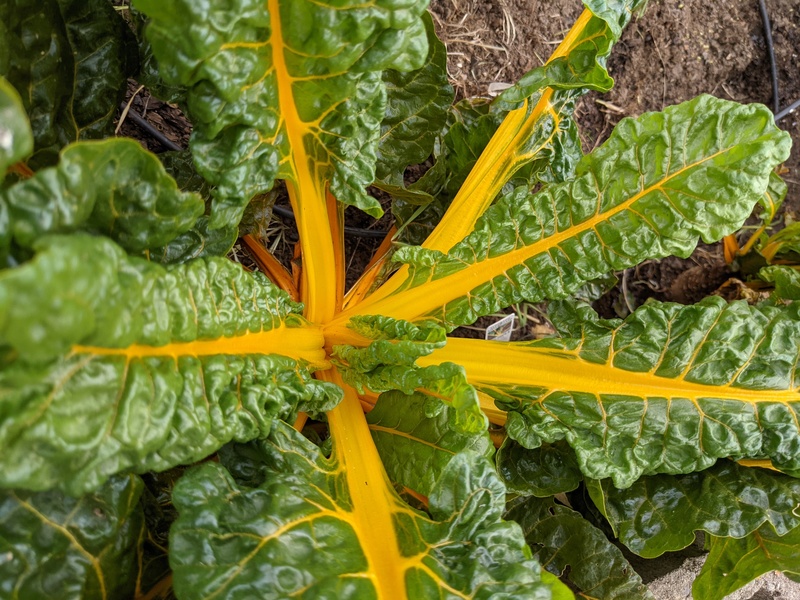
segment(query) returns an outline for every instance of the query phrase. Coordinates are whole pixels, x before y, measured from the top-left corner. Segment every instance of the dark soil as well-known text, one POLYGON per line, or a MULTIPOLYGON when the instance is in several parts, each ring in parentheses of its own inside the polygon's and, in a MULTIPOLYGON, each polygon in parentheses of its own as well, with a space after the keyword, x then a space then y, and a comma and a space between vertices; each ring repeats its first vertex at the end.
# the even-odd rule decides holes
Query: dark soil
MULTIPOLYGON (((189 137, 191 133, 191 124, 178 107, 162 101, 151 95, 146 88, 139 89, 139 85, 131 79, 128 86, 128 94, 124 103, 130 104, 129 111, 133 111, 147 121, 159 131, 170 141, 182 148, 188 148, 189 137)), ((126 117, 119 128, 119 135, 131 137, 139 140, 145 148, 155 153, 159 153, 170 149, 156 139, 134 123, 133 119, 126 117)))

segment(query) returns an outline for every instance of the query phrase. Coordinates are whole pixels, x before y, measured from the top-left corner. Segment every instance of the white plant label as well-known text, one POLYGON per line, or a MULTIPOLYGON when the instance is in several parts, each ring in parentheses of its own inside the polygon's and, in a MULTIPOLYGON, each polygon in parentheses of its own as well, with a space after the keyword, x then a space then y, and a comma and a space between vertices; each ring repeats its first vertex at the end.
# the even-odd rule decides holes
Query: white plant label
POLYGON ((487 327, 485 337, 486 340, 497 341, 510 341, 510 339, 516 323, 516 314, 512 313, 487 327))

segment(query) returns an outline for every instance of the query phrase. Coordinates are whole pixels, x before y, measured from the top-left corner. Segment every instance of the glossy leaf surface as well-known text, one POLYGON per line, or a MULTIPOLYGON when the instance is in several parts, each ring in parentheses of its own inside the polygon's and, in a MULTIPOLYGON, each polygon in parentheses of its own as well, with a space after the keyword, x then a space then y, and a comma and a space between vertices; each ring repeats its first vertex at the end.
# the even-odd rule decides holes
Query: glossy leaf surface
POLYGON ((427 54, 426 32, 419 15, 425 7, 420 3, 394 7, 390 2, 333 6, 308 1, 260 3, 240 0, 233 6, 216 1, 209 7, 190 2, 166 4, 150 0, 139 0, 134 4, 151 18, 148 34, 165 80, 188 86, 188 103, 196 128, 192 146, 198 166, 206 178, 217 186, 217 202, 211 226, 238 220, 248 199, 271 188, 274 178, 288 178, 298 185, 302 194, 313 192, 301 188, 324 186, 327 180, 337 200, 379 213, 379 206, 363 192, 374 178, 374 160, 386 100, 380 72, 386 69, 408 70, 420 67, 427 54), (206 19, 209 10, 220 16, 219 20, 206 19))
POLYGON ((203 216, 196 220, 191 229, 180 234, 166 245, 159 248, 155 248, 147 252, 148 257, 152 260, 165 264, 176 264, 199 258, 215 256, 224 256, 231 250, 239 235, 238 227, 231 226, 215 229, 209 229, 209 217, 203 216))
MULTIPOLYGON (((609 271, 630 267, 645 259, 674 254, 688 256, 700 237, 709 243, 737 229, 766 188, 772 168, 787 156, 790 139, 775 127, 768 109, 756 105, 742 106, 705 95, 692 101, 621 122, 608 141, 582 160, 572 181, 549 186, 534 196, 520 188, 488 209, 478 222, 475 231, 446 255, 417 247, 403 248, 393 256, 409 266, 408 277, 400 289, 382 298, 379 291, 357 308, 361 314, 380 314, 413 321, 423 317, 434 318, 450 329, 518 301, 564 298, 609 271)), ((345 312, 336 322, 348 318, 353 310, 345 312)))
POLYGON ((6 171, 15 163, 27 157, 33 151, 33 136, 19 94, 4 78, 0 76, 0 183, 5 176, 6 171))
POLYGON ((710 600, 721 600, 760 575, 773 571, 780 571, 789 575, 800 576, 800 527, 779 536, 770 524, 764 524, 757 530, 742 538, 710 536, 710 553, 692 587, 694 597, 710 600))
POLYGON ((607 518, 618 537, 631 551, 648 558, 659 556, 664 552, 680 550, 693 542, 695 531, 701 530, 714 536, 743 538, 768 522, 781 536, 798 527, 800 520, 795 508, 800 504, 800 479, 760 468, 745 467, 729 461, 721 461, 707 470, 678 476, 662 475, 644 477, 625 490, 616 489, 608 480, 592 483, 589 488, 592 499, 607 518))
POLYGON ((506 438, 498 451, 496 459, 498 472, 509 491, 523 495, 533 495, 537 497, 546 497, 575 490, 583 479, 581 472, 574 453, 567 443, 562 440, 553 444, 545 444, 535 449, 526 448, 511 438, 506 438))
POLYGON ((136 58, 131 44, 132 37, 127 25, 107 0, 14 0, 0 5, 0 20, 5 28, 0 38, 0 56, 6 56, 0 65, 1 72, 20 93, 31 122, 35 143, 35 152, 30 164, 36 168, 56 163, 58 152, 62 147, 79 139, 96 138, 107 134, 124 91, 127 78, 135 68, 136 58))
POLYGON ((27 600, 50 598, 69 600, 111 600, 133 596, 137 574, 137 548, 143 525, 143 516, 139 500, 143 488, 141 480, 136 475, 113 477, 98 490, 79 498, 73 498, 56 491, 34 493, 18 491, 0 491, 0 552, 4 556, 0 566, 0 595, 9 600, 27 600))
POLYGON ((251 275, 226 259, 203 259, 168 269, 127 255, 106 239, 75 236, 45 240, 34 262, 0 274, 0 343, 5 349, 0 384, 2 392, 0 486, 36 489, 59 487, 75 494, 94 489, 115 472, 159 470, 203 458, 230 440, 244 441, 266 435, 276 417, 290 418, 296 409, 328 410, 340 397, 337 389, 310 379, 308 369, 326 366, 319 329, 309 326, 296 312, 299 308, 261 275, 251 275))
POLYGON ((386 113, 381 123, 381 135, 377 152, 376 179, 402 186, 404 170, 408 166, 424 162, 432 152, 436 135, 445 119, 454 96, 453 90, 448 81, 446 69, 446 49, 443 43, 436 37, 431 16, 425 13, 423 19, 427 33, 429 51, 425 62, 419 69, 409 72, 386 70, 383 75, 387 96, 386 113))
POLYGON ((506 516, 520 524, 535 555, 545 568, 557 575, 567 578, 580 590, 579 596, 587 599, 598 598, 605 600, 654 600, 654 596, 649 592, 639 576, 624 557, 621 551, 608 540, 602 532, 587 521, 577 512, 550 499, 529 498, 523 501, 513 501, 506 516))
POLYGON ((421 15, 426 5, 422 0, 398 5, 389 0, 372 3, 347 2, 331 6, 309 0, 292 1, 214 0, 208 5, 186 0, 166 4, 157 0, 137 0, 134 4, 151 18, 148 35, 166 81, 187 86, 188 108, 194 123, 192 147, 195 162, 203 176, 215 186, 210 229, 238 223, 250 198, 270 190, 276 179, 285 179, 300 235, 303 262, 302 285, 307 317, 321 323, 333 317, 343 292, 339 203, 355 205, 376 216, 382 213, 379 203, 364 190, 375 178, 375 157, 386 101, 382 72, 387 69, 406 71, 421 67, 428 53, 427 38, 421 15), (207 19, 210 12, 219 18, 207 19))
POLYGON ((794 473, 800 466, 800 429, 796 414, 800 407, 796 369, 800 344, 800 317, 797 305, 752 307, 740 301, 729 305, 716 296, 692 306, 652 303, 642 306, 623 323, 611 328, 609 322, 586 323, 584 337, 547 339, 529 343, 507 343, 451 339, 445 347, 417 360, 420 365, 452 362, 464 366, 468 382, 495 399, 499 407, 508 411, 507 432, 529 449, 564 439, 573 447, 584 475, 599 479, 611 477, 619 488, 628 486, 645 473, 684 473, 709 467, 720 457, 771 458, 776 467, 794 473))
POLYGON ((391 480, 426 496, 430 494, 448 464, 459 452, 468 451, 490 458, 494 453, 494 448, 485 427, 479 432, 464 432, 460 426, 457 410, 437 398, 418 393, 407 395, 400 392, 387 392, 381 395, 374 409, 366 415, 369 428, 385 468, 391 480))
POLYGON ((165 171, 156 156, 143 149, 139 143, 130 139, 120 138, 94 142, 80 142, 70 145, 61 152, 58 166, 44 169, 0 193, 0 200, 9 216, 9 227, 15 243, 28 249, 43 235, 49 233, 64 233, 83 230, 108 236, 134 254, 169 243, 178 235, 188 231, 203 212, 204 204, 199 195, 180 191, 175 182, 165 171))
POLYGON ((363 347, 334 345, 334 360, 347 383, 361 391, 366 389, 376 393, 397 390, 409 395, 419 391, 447 401, 455 408, 455 424, 463 433, 477 433, 485 431, 487 423, 481 409, 476 390, 466 380, 463 369, 458 364, 450 363, 420 367, 415 364, 415 360, 431 353, 434 349, 442 347, 445 342, 445 331, 434 322, 424 322, 419 325, 377 316, 355 318, 350 325, 363 342, 372 337, 375 341, 363 347))
POLYGON ((775 298, 783 300, 800 300, 800 272, 789 266, 769 266, 760 270, 758 274, 761 279, 767 282, 774 284, 775 288, 773 295, 775 298))
MULTIPOLYGON (((451 461, 429 498, 430 517, 409 508, 386 487, 385 504, 371 508, 391 513, 394 533, 380 539, 383 562, 371 564, 363 549, 366 538, 387 533, 365 529, 335 449, 333 458, 326 459, 315 446, 284 425, 276 425, 270 439, 241 449, 229 472, 224 466, 209 462, 191 471, 177 484, 174 499, 180 515, 171 535, 175 590, 181 598, 231 598, 257 595, 261 598, 307 597, 368 598, 425 598, 439 595, 443 589, 456 597, 489 598, 496 594, 530 598, 549 598, 548 588, 539 582, 538 565, 528 559, 518 526, 500 520, 505 494, 488 461, 474 455, 459 455, 451 461), (396 570, 401 580, 397 588, 377 573, 396 570)), ((335 444, 348 443, 340 438, 335 444)))

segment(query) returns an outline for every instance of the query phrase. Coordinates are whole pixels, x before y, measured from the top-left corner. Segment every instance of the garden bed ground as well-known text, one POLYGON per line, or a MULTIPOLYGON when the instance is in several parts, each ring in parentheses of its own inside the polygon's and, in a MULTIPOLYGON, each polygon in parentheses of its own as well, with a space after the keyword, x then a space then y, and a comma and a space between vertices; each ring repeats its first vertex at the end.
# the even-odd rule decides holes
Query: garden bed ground
MULTIPOLYGON (((631 23, 614 50, 608 66, 617 83, 608 95, 589 94, 580 102, 577 113, 585 151, 604 141, 619 120, 687 100, 703 92, 742 102, 759 102, 773 106, 765 32, 756 0, 652 0, 644 16, 631 23)), ((439 35, 448 45, 448 72, 459 97, 488 95, 497 83, 512 83, 528 70, 542 64, 582 9, 580 0, 432 0, 431 8, 439 35)), ((598 306, 608 316, 623 315, 649 298, 689 303, 712 292, 735 274, 724 262, 720 244, 702 246, 688 259, 650 260, 620 276, 620 282, 598 306)), ((782 108, 800 98, 800 0, 766 0, 772 26, 782 108)), ((697 544, 682 552, 649 561, 637 560, 634 565, 659 599, 680 600, 690 597, 691 581, 703 562, 702 546, 697 544)), ((178 110, 149 97, 146 90, 136 96, 132 106, 172 140, 185 148, 190 127, 178 110)), ((780 126, 791 133, 795 146, 784 175, 790 189, 776 224, 800 220, 800 109, 782 120, 780 126)), ((800 600, 800 586, 774 573, 764 577, 734 596, 743 600, 800 600)), ((362 238, 348 238, 348 251, 352 274, 358 274, 379 241, 362 238)), ((164 148, 128 121, 120 132, 137 138, 157 152, 164 148)), ((535 337, 547 325, 533 313, 524 331, 518 331, 515 337, 535 337)), ((387 228, 389 217, 376 224, 349 210, 347 216, 355 226, 387 228)), ((293 234, 290 222, 276 222, 269 226, 291 243, 293 234)), ((481 335, 486 319, 464 334, 481 335)))

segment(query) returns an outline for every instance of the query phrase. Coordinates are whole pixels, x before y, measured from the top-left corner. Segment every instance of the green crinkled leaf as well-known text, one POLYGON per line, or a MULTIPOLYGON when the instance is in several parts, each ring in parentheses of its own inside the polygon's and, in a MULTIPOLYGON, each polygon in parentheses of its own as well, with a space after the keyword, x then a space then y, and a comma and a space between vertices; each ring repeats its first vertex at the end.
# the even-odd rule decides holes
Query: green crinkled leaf
POLYGON ((346 365, 339 365, 345 381, 357 388, 366 387, 375 392, 383 392, 395 390, 411 395, 416 389, 445 400, 455 409, 455 423, 458 430, 464 433, 476 433, 486 430, 488 422, 480 407, 480 403, 475 388, 468 383, 463 368, 453 363, 445 363, 440 365, 424 367, 417 367, 410 365, 389 365, 376 367, 368 372, 360 373, 346 365))
POLYGON ((422 323, 418 326, 406 321, 401 321, 378 315, 367 317, 356 317, 349 324, 357 333, 376 340, 364 347, 341 345, 335 346, 333 355, 338 360, 345 380, 361 391, 366 387, 375 392, 382 392, 395 389, 411 394, 420 384, 420 377, 414 365, 416 358, 429 354, 435 349, 443 346, 446 338, 445 331, 434 322, 422 323))
POLYGON ((771 525, 765 523, 759 529, 740 539, 725 537, 710 536, 710 552, 700 573, 693 583, 692 589, 694 598, 706 600, 721 600, 757 577, 771 571, 780 571, 796 577, 800 574, 800 526, 779 536, 771 525))
MULTIPOLYGON (((27 117, 18 92, 4 78, 0 76, 0 183, 5 176, 6 171, 14 164, 30 155, 33 149, 33 137, 27 117)), ((0 229, 5 230, 5 225, 0 229)), ((0 224, 5 224, 2 220, 0 224)))
POLYGON ((446 467, 456 454, 467 450, 489 458, 494 454, 494 447, 487 430, 466 433, 461 430, 456 409, 436 398, 420 393, 408 395, 392 390, 381 395, 374 409, 367 414, 369 428, 388 474, 392 480, 425 496, 429 495, 446 467))
POLYGON ((381 341, 404 341, 415 342, 418 346, 408 346, 408 350, 419 347, 420 351, 416 355, 427 353, 444 344, 446 340, 446 333, 442 327, 432 322, 423 322, 416 324, 379 315, 359 316, 352 319, 349 323, 349 327, 361 335, 381 341))
POLYGON ((424 242, 439 222, 447 209, 451 198, 441 199, 436 199, 434 195, 440 193, 445 182, 446 163, 442 160, 435 163, 425 174, 422 179, 406 187, 382 185, 379 181, 376 186, 390 194, 392 198, 392 211, 396 222, 399 226, 397 240, 403 243, 418 245, 424 242))
POLYGON ((158 62, 153 53, 152 45, 145 34, 148 21, 145 15, 132 6, 128 6, 132 28, 136 36, 138 45, 139 69, 135 79, 147 88, 152 95, 168 103, 185 105, 186 97, 186 87, 179 85, 172 85, 164 81, 160 75, 158 62))
POLYGON ((424 207, 430 204, 442 205, 434 197, 441 191, 448 174, 446 160, 438 158, 442 154, 443 142, 453 110, 453 91, 448 82, 446 70, 446 48, 436 36, 430 16, 425 16, 425 22, 428 35, 429 53, 426 63, 420 70, 405 74, 392 71, 384 72, 384 79, 387 83, 387 116, 382 125, 382 137, 378 149, 375 186, 393 196, 392 210, 398 225, 398 240, 407 243, 420 243, 440 219, 443 211, 424 207), (432 167, 416 181, 408 185, 404 182, 406 167, 424 162, 433 152, 437 159, 432 167))
POLYGON ((769 183, 766 192, 759 198, 759 204, 762 209, 758 216, 762 221, 760 229, 752 234, 756 239, 749 239, 746 243, 749 247, 753 241, 755 251, 748 251, 740 256, 741 251, 737 252, 736 262, 742 274, 746 276, 751 276, 757 274, 759 270, 765 266, 786 261, 787 264, 797 264, 800 260, 800 236, 795 228, 791 225, 769 238, 764 230, 771 225, 776 216, 778 211, 784 200, 788 190, 786 183, 774 171, 770 173, 769 183))
MULTIPOLYGON (((411 244, 421 244, 439 222, 502 121, 502 114, 490 111, 490 105, 484 98, 464 99, 450 108, 447 122, 434 147, 435 163, 419 180, 404 188, 377 182, 376 186, 393 196, 393 213, 402 228, 399 235, 401 241, 411 244)), ((549 139, 537 153, 537 159, 521 166, 508 185, 534 186, 538 182, 560 182, 570 177, 582 154, 576 126, 568 115, 573 106, 558 105, 561 126, 550 139, 551 130, 547 127, 538 127, 527 142, 527 146, 537 147, 549 139)), ((524 146, 518 150, 524 152, 524 146)))
POLYGON ((557 503, 551 498, 529 498, 522 501, 513 501, 506 517, 519 523, 537 559, 551 572, 567 579, 578 588, 584 597, 608 600, 655 600, 653 596, 618 548, 611 543, 600 530, 593 526, 577 512, 557 503))
POLYGON ((182 150, 164 152, 157 155, 167 173, 174 178, 179 189, 186 192, 196 192, 204 201, 210 199, 212 190, 210 185, 206 181, 197 171, 192 160, 192 155, 190 150, 182 150))
POLYGON ((156 156, 143 149, 139 143, 131 139, 119 138, 101 141, 81 142, 70 145, 61 152, 59 166, 44 169, 0 193, 0 202, 8 212, 11 232, 17 245, 27 248, 32 247, 38 238, 47 233, 66 233, 78 230, 84 230, 110 237, 130 252, 137 253, 169 243, 179 234, 187 232, 203 212, 204 204, 198 194, 182 192, 164 169, 156 156))
MULTIPOLYGON (((609 140, 584 158, 577 167, 574 181, 552 185, 533 195, 523 187, 502 198, 479 219, 473 233, 446 254, 417 247, 403 247, 393 257, 411 268, 403 287, 385 301, 392 316, 413 320, 424 316, 438 319, 450 329, 517 302, 566 298, 589 281, 648 259, 671 255, 688 256, 700 238, 709 243, 738 229, 766 188, 771 170, 788 155, 789 137, 775 127, 770 112, 761 105, 745 106, 703 95, 695 100, 620 122, 609 140)), ((374 304, 375 311, 387 312, 380 304, 374 304)))
POLYGON ((650 0, 583 0, 585 6, 591 10, 593 14, 604 19, 615 34, 619 36, 632 17, 636 13, 642 13, 650 0))
POLYGON ((137 67, 130 29, 107 0, 18 0, 0 5, 0 20, 6 28, 0 40, 0 55, 6 54, 5 59, 0 59, 0 71, 21 94, 23 103, 30 119, 35 141, 35 152, 29 163, 35 168, 55 163, 60 148, 79 139, 104 137, 111 126, 119 103, 124 95, 127 78, 137 67))
POLYGON ((589 303, 583 301, 561 300, 549 302, 547 308, 547 317, 560 336, 567 338, 584 338, 594 336, 601 336, 609 334, 624 322, 620 319, 602 319, 589 303))
POLYGON ((578 487, 583 478, 574 453, 564 441, 544 445, 535 449, 528 449, 511 439, 506 438, 497 453, 496 459, 498 472, 509 491, 519 494, 546 497, 574 490, 578 487))
POLYGON ((195 223, 191 229, 177 236, 167 245, 160 248, 156 248, 148 252, 149 258, 163 264, 174 264, 181 263, 198 258, 214 256, 225 256, 230 250, 238 238, 239 230, 235 225, 211 230, 209 226, 209 218, 203 215, 195 223))
POLYGON ((764 281, 774 284, 775 288, 773 295, 774 299, 785 300, 800 300, 800 274, 795 268, 787 266, 771 266, 760 269, 758 276, 764 281))
POLYGON ((351 327, 364 336, 376 339, 364 348, 342 345, 335 346, 333 355, 344 379, 348 384, 362 391, 366 388, 377 393, 398 390, 407 395, 422 390, 449 401, 456 410, 456 425, 463 433, 476 433, 486 430, 487 423, 474 388, 467 382, 462 367, 452 363, 423 367, 415 365, 416 358, 430 354, 434 349, 444 346, 446 332, 434 322, 411 323, 380 316, 354 318, 350 323, 351 327))
POLYGON ((538 375, 527 375, 524 385, 513 381, 482 382, 467 371, 468 380, 480 390, 494 397, 501 409, 508 411, 507 433, 526 447, 533 448, 565 438, 575 451, 583 474, 596 479, 612 477, 619 488, 628 486, 644 474, 689 472, 710 467, 719 457, 771 458, 777 467, 791 473, 800 468, 800 432, 797 415, 800 405, 796 367, 800 350, 800 305, 752 307, 743 302, 728 304, 719 297, 710 297, 693 306, 647 303, 615 328, 612 321, 583 321, 587 333, 581 338, 549 339, 510 347, 521 349, 522 369, 528 368, 538 375))
MULTIPOLYGON (((572 117, 564 113, 561 118, 561 127, 551 143, 550 151, 542 154, 539 158, 521 170, 518 176, 528 183, 531 188, 537 183, 549 184, 562 183, 573 178, 578 164, 584 155, 577 125, 572 117)), ((570 105, 569 109, 571 114, 572 109, 570 105)))
POLYGON ((143 488, 141 480, 136 475, 114 477, 98 490, 79 498, 73 498, 56 491, 34 493, 4 490, 0 492, 0 567, 0 596, 10 600, 27 600, 50 598, 69 600, 98 600, 133 597, 137 575, 137 551, 143 524, 143 515, 139 500, 143 488))
POLYGON ((619 38, 621 30, 615 31, 609 25, 621 11, 617 8, 612 15, 606 15, 606 19, 596 16, 592 17, 575 42, 572 51, 565 56, 557 57, 525 74, 513 85, 501 93, 492 104, 495 110, 506 111, 516 108, 527 98, 546 87, 569 92, 573 90, 583 93, 592 90, 604 92, 611 89, 613 82, 605 67, 605 61, 613 45, 619 38))
MULTIPOLYGON (((481 119, 484 125, 495 129, 499 124, 499 117, 528 101, 531 107, 535 105, 547 87, 553 91, 550 102, 557 110, 559 118, 565 125, 552 141, 553 147, 528 158, 536 163, 526 177, 531 184, 537 181, 536 175, 543 172, 545 182, 564 181, 572 173, 575 163, 582 155, 577 129, 570 116, 574 109, 574 102, 580 96, 591 90, 608 91, 614 83, 605 67, 606 58, 621 34, 620 22, 628 23, 633 0, 622 0, 599 11, 593 6, 594 14, 565 51, 565 55, 554 57, 545 64, 526 73, 517 83, 506 90, 491 103, 491 114, 495 119, 493 127, 491 120, 481 119)), ((524 154, 527 147, 536 147, 541 144, 542 132, 537 130, 523 144, 517 151, 524 154)), ((485 142, 476 146, 481 149, 485 142)))
POLYGON ((192 147, 197 168, 215 188, 211 228, 238 222, 249 198, 269 190, 277 178, 295 180, 301 188, 327 182, 333 195, 343 203, 355 205, 376 216, 382 213, 379 204, 364 191, 374 179, 376 153, 385 111, 386 92, 381 77, 385 69, 405 71, 420 68, 428 54, 427 39, 421 15, 425 2, 405 3, 400 6, 384 0, 375 3, 329 6, 309 1, 269 2, 215 0, 203 5, 188 0, 166 3, 155 0, 138 0, 133 4, 150 18, 147 34, 166 82, 186 86, 188 107, 194 124, 192 147), (310 169, 313 183, 302 173, 310 169))
POLYGON ((502 121, 502 115, 490 111, 491 104, 482 97, 472 99, 465 99, 452 106, 449 112, 447 122, 437 160, 444 163, 447 180, 444 190, 448 198, 454 197, 463 184, 482 152, 502 121))
MULTIPOLYGON (((174 502, 180 513, 171 533, 171 557, 176 593, 180 598, 235 597, 284 598, 292 596, 372 599, 378 595, 368 574, 370 567, 361 548, 361 537, 370 534, 356 523, 345 477, 335 458, 327 460, 313 444, 285 425, 276 425, 270 438, 239 450, 228 466, 208 462, 189 471, 175 487, 174 502)), ((500 520, 505 500, 504 490, 488 461, 473 454, 459 454, 449 463, 429 498, 430 517, 409 508, 396 497, 373 509, 393 512, 397 538, 384 540, 386 545, 400 543, 400 553, 410 561, 404 567, 408 598, 428 598, 440 596, 443 585, 459 595, 479 599, 501 597, 549 598, 548 588, 539 582, 538 565, 530 560, 518 526, 500 520)))
POLYGON ((202 459, 230 440, 244 441, 267 435, 276 417, 290 418, 296 410, 329 410, 341 396, 338 387, 312 380, 305 364, 322 360, 322 333, 308 332, 298 306, 260 274, 250 274, 226 259, 203 259, 169 268, 128 256, 108 240, 77 235, 68 238, 47 238, 38 244, 39 253, 30 264, 0 273, 0 345, 4 350, 0 379, 0 486, 42 490, 56 486, 76 495, 95 488, 116 472, 161 470, 202 459), (247 344, 250 336, 290 328, 282 341, 247 344), (292 331, 309 340, 293 350, 292 331), (212 340, 209 346, 192 346, 189 342, 212 340), (158 349, 172 343, 169 353, 158 349))
MULTIPOLYGON (((234 223, 215 229, 209 229, 209 216, 200 216, 191 228, 177 236, 168 244, 159 248, 153 248, 147 253, 149 258, 163 264, 175 264, 202 257, 227 255, 239 235, 239 229, 234 223)), ((175 152, 166 152, 158 155, 167 173, 174 178, 179 189, 185 192, 194 192, 206 201, 207 210, 211 195, 211 187, 195 169, 190 150, 175 152)), ((248 206, 254 206, 258 199, 248 206)))
POLYGON ((704 471, 683 475, 657 475, 643 477, 625 490, 615 489, 609 480, 590 482, 589 491, 593 501, 607 518, 619 540, 635 553, 647 558, 656 557, 665 552, 683 549, 694 541, 696 531, 702 530, 714 536, 741 538, 750 534, 766 523, 770 523, 781 536, 800 526, 800 515, 796 511, 800 503, 800 480, 783 474, 761 468, 747 467, 728 461, 721 461, 704 471))
POLYGON ((381 136, 377 151, 376 178, 386 183, 393 182, 402 187, 405 167, 425 161, 432 152, 436 135, 445 119, 454 97, 453 87, 448 82, 446 67, 446 47, 436 36, 431 16, 425 12, 423 19, 426 29, 429 49, 427 59, 420 69, 409 72, 387 70, 383 74, 387 97, 386 113, 381 124, 381 136))

